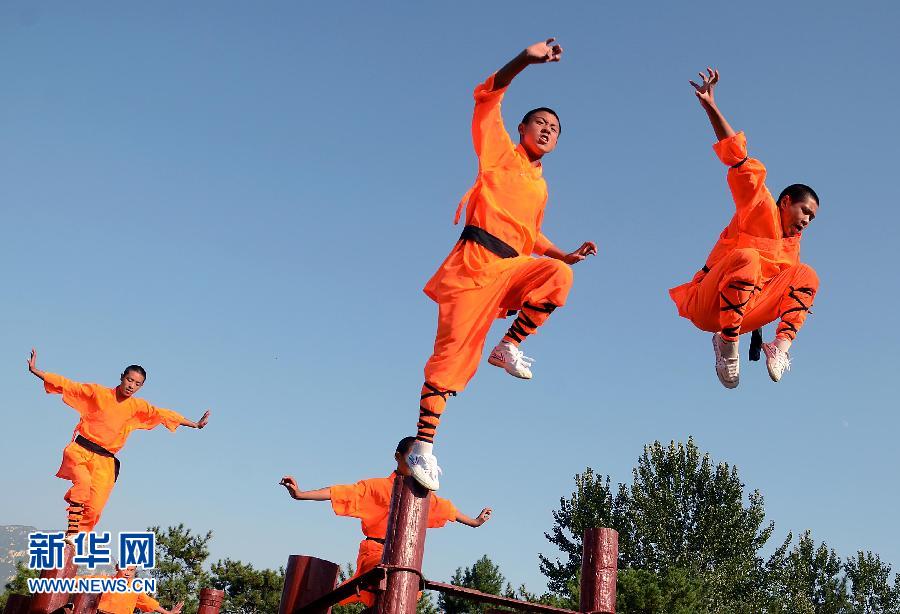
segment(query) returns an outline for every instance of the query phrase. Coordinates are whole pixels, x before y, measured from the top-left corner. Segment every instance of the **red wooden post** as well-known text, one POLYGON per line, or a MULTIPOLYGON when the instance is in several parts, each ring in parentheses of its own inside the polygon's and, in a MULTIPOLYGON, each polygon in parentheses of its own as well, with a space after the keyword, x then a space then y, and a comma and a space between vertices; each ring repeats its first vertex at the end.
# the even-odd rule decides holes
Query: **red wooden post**
POLYGON ((210 588, 205 588, 200 591, 198 614, 218 614, 224 598, 224 591, 210 588))
POLYGON ((394 483, 384 552, 382 561, 388 568, 388 572, 385 591, 377 598, 376 607, 378 614, 411 614, 415 613, 420 583, 425 539, 430 503, 430 492, 421 486, 411 477, 396 476, 394 483))
MULTIPOLYGON (((293 614, 298 608, 310 603, 315 599, 333 590, 337 582, 339 566, 331 562, 313 557, 298 555, 290 555, 285 573, 285 581, 278 614, 293 614)), ((326 608, 315 614, 330 614, 330 608, 326 608)))
POLYGON ((99 602, 102 595, 101 593, 81 593, 72 596, 73 610, 73 614, 96 614, 98 609, 99 602))
POLYGON ((7 600, 4 610, 4 614, 28 614, 30 608, 31 596, 29 595, 15 594, 9 594, 7 600))
POLYGON ((593 528, 585 531, 583 542, 583 552, 580 605, 580 611, 587 614, 615 614, 618 546, 618 534, 615 530, 607 528, 593 528))
MULTIPOLYGON (((36 593, 32 595, 30 607, 30 614, 50 614, 62 607, 69 601, 69 593, 36 593)), ((43 570, 40 575, 41 578, 74 578, 76 574, 76 567, 73 561, 75 554, 74 547, 67 544, 64 548, 63 555, 64 567, 61 569, 43 570)))

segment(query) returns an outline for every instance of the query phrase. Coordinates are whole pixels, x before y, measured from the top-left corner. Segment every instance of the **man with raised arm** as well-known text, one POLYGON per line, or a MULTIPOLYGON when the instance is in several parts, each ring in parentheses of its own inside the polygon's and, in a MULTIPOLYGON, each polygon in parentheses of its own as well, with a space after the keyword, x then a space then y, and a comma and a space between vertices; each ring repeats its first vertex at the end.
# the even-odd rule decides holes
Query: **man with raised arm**
POLYGON ((156 407, 144 400, 132 396, 145 384, 146 371, 139 365, 129 365, 120 376, 120 384, 114 388, 93 384, 78 383, 59 375, 39 370, 36 366, 36 352, 33 348, 28 363, 29 371, 43 381, 47 393, 62 395, 63 402, 78 411, 80 419, 75 429, 72 442, 64 449, 62 463, 56 477, 72 481, 72 486, 65 495, 68 515, 67 541, 80 532, 91 532, 97 523, 118 476, 120 463, 115 455, 124 445, 131 432, 137 429, 150 430, 161 424, 173 432, 180 426, 201 429, 206 426, 210 414, 207 410, 196 423, 174 411, 156 407))
MULTIPOLYGON (((296 500, 330 501, 336 515, 360 518, 364 538, 360 543, 355 574, 351 579, 361 576, 381 563, 384 546, 393 485, 396 475, 408 476, 411 472, 406 459, 416 438, 406 436, 397 445, 394 455, 396 470, 388 477, 363 480, 354 484, 336 485, 315 490, 301 491, 293 476, 284 476, 279 483, 285 487, 290 495, 296 500)), ((472 518, 457 510, 450 500, 438 497, 431 492, 428 521, 428 528, 441 528, 449 521, 456 521, 471 527, 481 527, 491 516, 492 508, 484 508, 477 517, 472 518)), ((339 606, 360 601, 370 607, 374 604, 374 593, 363 589, 359 594, 341 601, 339 606)))
POLYGON ((736 209, 734 216, 721 234, 703 266, 690 282, 669 290, 680 314, 702 330, 714 333, 712 339, 717 377, 726 388, 736 388, 739 383, 738 336, 752 330, 750 360, 758 360, 760 346, 765 353, 768 372, 773 381, 778 382, 790 365, 789 349, 811 308, 819 286, 818 277, 812 267, 799 261, 802 234, 817 215, 819 199, 814 190, 805 184, 793 184, 784 189, 776 201, 765 185, 766 169, 760 161, 748 156, 746 138, 743 132, 735 133, 719 109, 714 98, 714 91, 719 80, 719 72, 708 67, 706 74, 700 73, 701 84, 690 82, 702 107, 706 111, 718 141, 713 148, 720 160, 729 167, 727 178, 736 209), (760 330, 765 324, 779 320, 772 343, 762 343, 760 330))
POLYGON ((515 145, 504 127, 500 104, 510 83, 527 65, 560 62, 563 49, 551 38, 528 47, 476 88, 472 135, 480 169, 474 184, 459 203, 454 223, 458 223, 465 207, 465 225, 458 242, 423 291, 438 304, 438 321, 434 350, 424 369, 425 381, 421 390, 417 439, 409 458, 412 475, 427 489, 438 490, 440 470, 433 452, 434 437, 448 397, 462 390, 476 372, 491 323, 497 318, 519 313, 506 334, 491 352, 488 362, 519 378, 530 380, 532 359, 525 356, 518 345, 541 326, 555 309, 564 305, 574 278, 570 266, 597 252, 596 245, 588 240, 572 253, 558 249, 541 231, 548 191, 542 172, 542 157, 555 149, 561 130, 560 119, 554 110, 543 106, 527 112, 518 126, 519 143, 515 145))

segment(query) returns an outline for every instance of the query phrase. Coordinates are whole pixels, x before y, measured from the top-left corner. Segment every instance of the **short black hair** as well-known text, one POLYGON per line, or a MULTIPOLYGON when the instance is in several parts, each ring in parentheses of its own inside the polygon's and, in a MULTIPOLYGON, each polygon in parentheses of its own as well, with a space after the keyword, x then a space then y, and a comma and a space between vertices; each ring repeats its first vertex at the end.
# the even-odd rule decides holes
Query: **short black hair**
POLYGON ((526 125, 533 115, 539 112, 547 112, 551 114, 556 117, 559 128, 559 134, 561 134, 561 122, 557 113, 553 109, 546 107, 538 107, 527 112, 520 123, 526 125))
POLYGON ((396 452, 403 456, 407 455, 410 451, 417 437, 409 436, 400 440, 396 448, 396 452))
POLYGON ((807 185, 797 183, 799 184, 792 184, 784 189, 779 196, 776 202, 780 205, 782 200, 785 196, 789 196, 793 202, 799 202, 811 198, 819 205, 819 198, 815 191, 807 185))
POLYGON ((129 372, 133 371, 139 373, 146 381, 147 375, 145 370, 141 365, 132 364, 125 368, 123 372, 121 377, 124 378, 129 372))

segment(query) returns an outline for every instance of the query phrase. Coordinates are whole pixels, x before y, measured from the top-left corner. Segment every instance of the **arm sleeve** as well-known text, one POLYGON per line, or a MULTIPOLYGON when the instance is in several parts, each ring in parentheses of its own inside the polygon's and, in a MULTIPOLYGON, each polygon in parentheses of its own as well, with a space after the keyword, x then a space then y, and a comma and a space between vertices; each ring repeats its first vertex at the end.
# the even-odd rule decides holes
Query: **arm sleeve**
POLYGON ((449 521, 455 521, 458 511, 454 504, 449 500, 432 495, 432 499, 430 505, 428 524, 428 528, 438 528, 442 527, 449 521))
POLYGON ((156 407, 145 401, 144 400, 142 409, 134 415, 137 422, 135 429, 151 430, 161 424, 171 431, 174 431, 187 419, 176 411, 156 407))
POLYGON ((334 513, 339 516, 344 516, 361 518, 364 512, 365 503, 370 490, 366 480, 354 484, 340 485, 334 485, 330 487, 331 498, 331 502, 334 513))
POLYGON ((145 593, 139 593, 136 603, 136 607, 143 612, 147 612, 154 611, 160 607, 160 603, 156 599, 145 593))
POLYGON ((538 255, 543 256, 549 248, 553 246, 553 244, 544 234, 539 232, 533 248, 533 253, 538 255))
POLYGON ((722 163, 730 167, 728 171, 727 179, 737 211, 742 214, 759 204, 773 199, 765 185, 766 169, 762 162, 748 156, 746 137, 742 131, 733 136, 722 140, 712 147, 722 163))
POLYGON ((497 163, 503 155, 507 154, 515 148, 504 126, 501 110, 501 102, 507 88, 493 91, 493 85, 495 76, 493 73, 486 81, 475 88, 474 93, 475 105, 472 124, 472 137, 475 151, 479 158, 480 168, 489 167, 497 163))
POLYGON ((49 394, 62 394, 64 402, 82 413, 84 408, 84 401, 91 399, 94 395, 94 390, 92 385, 75 382, 57 374, 45 372, 44 377, 44 385, 45 391, 49 394))

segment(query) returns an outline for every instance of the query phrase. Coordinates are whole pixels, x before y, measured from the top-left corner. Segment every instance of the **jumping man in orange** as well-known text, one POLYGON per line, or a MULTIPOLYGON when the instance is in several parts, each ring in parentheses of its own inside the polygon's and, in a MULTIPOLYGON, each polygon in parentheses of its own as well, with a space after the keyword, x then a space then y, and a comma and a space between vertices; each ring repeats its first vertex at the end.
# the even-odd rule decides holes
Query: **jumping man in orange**
MULTIPOLYGON (((127 593, 104 593, 101 597, 97 610, 98 614, 133 614, 135 609, 145 612, 156 612, 160 614, 180 614, 184 605, 183 601, 179 602, 170 610, 164 609, 157 600, 148 594, 139 592, 129 592, 127 593)), ((118 569, 115 578, 125 578, 131 584, 135 576, 135 568, 131 566, 124 569, 118 569)))
POLYGON ((131 365, 121 374, 119 387, 109 388, 96 384, 77 383, 59 375, 42 371, 36 368, 36 351, 32 350, 28 365, 29 371, 43 381, 47 393, 62 394, 64 402, 81 414, 73 435, 73 440, 64 450, 61 466, 56 476, 74 483, 64 497, 68 504, 68 516, 67 539, 80 532, 91 532, 96 525, 119 473, 119 460, 114 456, 123 446, 130 433, 137 429, 150 430, 161 424, 173 432, 179 426, 201 429, 207 424, 210 412, 206 411, 198 422, 191 421, 174 411, 155 407, 146 401, 133 396, 142 386, 146 377, 146 371, 140 365, 131 365))
POLYGON ((715 333, 712 338, 718 378, 726 388, 735 388, 739 383, 738 335, 752 330, 750 360, 758 360, 760 347, 765 352, 768 371, 772 380, 778 382, 790 365, 788 350, 810 311, 820 282, 814 270, 799 260, 800 244, 803 232, 816 216, 819 206, 818 196, 808 185, 794 184, 784 189, 776 201, 765 186, 766 170, 760 161, 748 156, 745 135, 733 131, 714 101, 714 90, 719 79, 718 71, 708 68, 700 84, 692 83, 697 97, 708 116, 718 140, 713 149, 722 162, 729 167, 727 178, 737 211, 717 241, 701 270, 687 283, 669 290, 680 315, 691 320, 699 329, 715 333), (759 328, 780 319, 773 342, 763 344, 759 328))
POLYGON ((425 381, 421 391, 417 439, 409 458, 412 474, 427 489, 438 490, 440 469, 432 452, 434 436, 448 397, 462 391, 477 369, 490 326, 496 318, 519 312, 510 329, 490 354, 489 363, 525 380, 532 378, 531 361, 517 346, 529 335, 535 333, 555 309, 564 305, 573 280, 570 266, 597 252, 594 242, 586 242, 570 254, 559 249, 540 231, 548 195, 540 159, 555 148, 562 127, 555 111, 544 106, 528 112, 518 126, 519 144, 515 145, 504 127, 500 104, 513 78, 530 64, 559 62, 563 49, 551 39, 530 46, 476 88, 472 135, 480 167, 475 183, 461 200, 455 216, 457 224, 465 207, 465 225, 458 242, 423 291, 439 305, 437 332, 433 352, 424 369, 425 381))
MULTIPOLYGON (((415 439, 407 436, 398 443, 394 456, 396 463, 396 471, 387 477, 363 480, 355 484, 339 485, 308 491, 301 491, 293 477, 285 475, 280 482, 295 500, 330 501, 336 515, 360 518, 364 538, 360 544, 354 578, 366 573, 381 563, 394 479, 396 475, 410 475, 410 470, 406 460, 415 439)), ((456 521, 471 527, 478 527, 487 522, 493 511, 489 508, 484 508, 476 518, 472 518, 458 511, 450 500, 431 495, 428 523, 429 528, 441 528, 449 521, 456 521)), ((361 602, 370 607, 374 604, 374 593, 362 590, 358 596, 352 596, 342 601, 340 605, 357 602, 361 602)))

